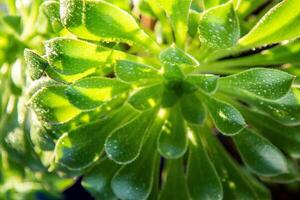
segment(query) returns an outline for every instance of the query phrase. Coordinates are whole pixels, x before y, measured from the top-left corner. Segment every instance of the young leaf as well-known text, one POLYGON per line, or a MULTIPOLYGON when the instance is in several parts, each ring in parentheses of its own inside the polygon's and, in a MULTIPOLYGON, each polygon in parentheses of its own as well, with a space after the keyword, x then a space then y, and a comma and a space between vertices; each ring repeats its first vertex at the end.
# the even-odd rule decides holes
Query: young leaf
POLYGON ((198 89, 205 92, 210 94, 214 93, 217 89, 218 87, 218 83, 219 77, 214 75, 206 74, 191 74, 187 76, 186 81, 191 84, 196 88, 194 89, 198 89))
POLYGON ((264 98, 273 100, 278 99, 286 95, 289 90, 295 77, 287 73, 279 70, 260 68, 255 68, 253 69, 247 70, 240 73, 225 77, 219 80, 221 89, 236 93, 241 93, 241 95, 244 93, 251 93, 257 96, 264 98))
POLYGON ((235 46, 240 36, 239 22, 231 2, 215 7, 204 12, 201 17, 199 24, 199 37, 202 44, 206 47, 216 50, 224 49, 229 48, 235 46))
POLYGON ((155 84, 157 85, 153 85, 146 87, 140 89, 135 92, 129 97, 128 102, 131 105, 135 108, 139 110, 145 110, 153 108, 159 104, 161 100, 161 97, 163 93, 164 87, 163 89, 163 85, 159 84, 155 84))
POLYGON ((221 182, 212 162, 211 161, 198 135, 198 134, 202 134, 197 127, 193 127, 193 130, 190 130, 189 135, 190 151, 189 155, 187 173, 187 182, 189 190, 190 196, 191 194, 192 199, 200 199, 198 200, 206 199, 210 199, 219 200, 223 199, 223 191, 222 187, 221 182))
POLYGON ((171 0, 167 1, 163 0, 158 0, 158 2, 165 11, 170 19, 177 43, 179 47, 184 48, 188 30, 188 15, 190 6, 192 1, 190 0, 171 0))
POLYGON ((82 186, 92 194, 95 198, 100 199, 111 200, 115 200, 116 198, 111 188, 111 187, 110 183, 113 176, 119 168, 120 166, 115 163, 112 161, 106 158, 98 164, 92 168, 92 170, 87 173, 83 178, 82 183, 81 181, 82 186))
POLYGON ((87 110, 94 109, 112 100, 117 98, 124 99, 127 97, 127 93, 130 88, 130 86, 126 84, 115 79, 96 77, 91 77, 82 79, 67 87, 66 90, 66 95, 71 103, 78 108, 82 110, 87 110))
POLYGON ((186 183, 186 180, 183 167, 182 159, 178 159, 174 160, 167 160, 166 167, 166 178, 165 178, 162 190, 159 196, 159 200, 176 199, 190 199, 186 183))
POLYGON ((194 58, 187 54, 183 51, 175 46, 173 46, 168 48, 167 48, 162 51, 159 55, 159 59, 163 62, 168 62, 174 64, 180 64, 197 65, 198 63, 194 58))
POLYGON ((48 65, 47 61, 40 56, 34 52, 28 49, 25 49, 24 53, 24 57, 27 65, 27 69, 29 74, 33 81, 34 80, 39 79, 43 75, 44 71, 48 66, 48 65))
POLYGON ((72 119, 81 113, 81 111, 70 103, 65 95, 65 92, 66 86, 53 86, 49 87, 43 88, 36 92, 30 101, 30 104, 32 108, 35 112, 36 114, 42 121, 50 123, 64 123, 71 120, 72 119))
POLYGON ((275 43, 286 40, 291 40, 296 38, 300 36, 300 23, 299 25, 300 15, 299 13, 300 9, 300 2, 297 0, 286 0, 279 3, 266 13, 265 15, 248 34, 241 38, 239 42, 239 46, 243 48, 248 48, 257 47, 269 44, 275 43))
POLYGON ((141 154, 135 161, 127 165, 123 165, 121 169, 116 173, 112 180, 111 185, 112 189, 119 199, 132 199, 136 200, 145 199, 149 196, 152 189, 153 183, 153 178, 155 170, 158 166, 157 158, 158 158, 157 152, 152 149, 155 149, 155 143, 158 131, 160 130, 160 122, 158 127, 154 122, 154 126, 151 129, 147 140, 142 149, 141 154))
POLYGON ((94 162, 99 159, 100 154, 104 151, 104 145, 106 137, 112 132, 128 122, 137 116, 137 113, 133 109, 128 106, 125 106, 115 113, 115 114, 107 116, 105 119, 99 120, 80 127, 65 134, 60 138, 56 144, 55 153, 55 162, 70 169, 75 170, 81 170, 86 168, 94 162))
POLYGON ((143 62, 143 60, 135 56, 123 52, 98 45, 88 42, 80 40, 67 38, 55 38, 50 40, 46 41, 46 55, 49 62, 52 67, 58 72, 67 75, 72 75, 80 73, 89 72, 89 74, 94 73, 96 69, 101 70, 103 74, 113 71, 111 67, 117 60, 124 59, 143 62))
POLYGON ((181 105, 181 111, 182 115, 187 122, 195 124, 201 124, 204 122, 206 115, 205 109, 203 105, 203 104, 198 97, 193 94, 189 95, 184 95, 181 99, 180 101, 181 105))
POLYGON ((125 82, 132 83, 141 83, 141 84, 155 81, 160 81, 162 77, 157 69, 150 67, 152 66, 144 65, 139 63, 133 62, 126 60, 120 60, 116 62, 115 70, 116 76, 121 80, 125 82))
POLYGON ((245 128, 241 133, 233 137, 236 145, 242 158, 245 163, 251 170, 260 175, 265 176, 272 176, 285 173, 288 171, 287 166, 287 162, 283 154, 274 145, 264 138, 253 132, 245 128))
POLYGON ((139 156, 145 137, 147 137, 149 131, 149 127, 152 123, 150 122, 153 117, 153 110, 145 112, 140 115, 136 118, 127 124, 111 133, 107 138, 105 142, 105 150, 109 158, 116 162, 120 164, 127 164, 132 162, 139 156))
POLYGON ((158 138, 158 150, 163 157, 170 159, 175 159, 181 157, 186 152, 187 148, 187 132, 185 122, 183 121, 181 113, 179 108, 177 105, 173 108, 171 108, 170 112, 168 115, 168 117, 165 122, 162 130, 158 138))
POLYGON ((81 38, 89 40, 102 41, 100 40, 109 41, 122 41, 131 43, 135 43, 141 46, 141 47, 145 47, 154 53, 160 52, 160 47, 140 28, 134 18, 130 14, 123 10, 110 3, 106 2, 102 0, 96 1, 87 1, 65 0, 61 0, 60 2, 61 8, 60 6, 61 19, 64 26, 72 33, 76 35, 81 38))
POLYGON ((201 96, 205 104, 216 127, 222 134, 230 136, 234 135, 238 133, 243 129, 245 128, 246 124, 243 117, 237 109, 229 104, 206 95, 203 93, 201 96))

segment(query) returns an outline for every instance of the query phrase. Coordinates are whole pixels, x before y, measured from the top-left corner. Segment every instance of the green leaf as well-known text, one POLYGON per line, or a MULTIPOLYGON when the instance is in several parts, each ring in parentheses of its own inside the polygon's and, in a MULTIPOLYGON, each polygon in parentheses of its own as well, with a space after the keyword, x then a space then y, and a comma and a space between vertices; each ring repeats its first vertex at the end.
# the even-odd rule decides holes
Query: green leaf
POLYGON ((239 95, 239 93, 232 94, 234 93, 231 92, 230 94, 254 106, 280 123, 291 126, 294 125, 299 125, 300 123, 300 93, 298 90, 294 89, 290 91, 285 95, 285 96, 277 100, 270 100, 264 99, 251 95, 239 95))
POLYGON ((157 85, 153 85, 146 87, 142 88, 136 91, 129 97, 128 102, 131 105, 135 108, 139 110, 147 110, 155 107, 160 103, 162 94, 163 94, 163 85, 159 84, 155 84, 157 85))
POLYGON ((25 49, 24 53, 24 57, 27 65, 27 69, 30 76, 32 80, 35 80, 41 78, 42 74, 43 76, 44 71, 48 66, 48 65, 47 61, 40 56, 34 52, 28 49, 25 49))
POLYGON ((181 111, 182 115, 187 122, 195 124, 202 124, 204 121, 206 117, 206 113, 203 104, 199 98, 193 94, 189 95, 184 95, 181 99, 180 101, 181 105, 181 111))
POLYGON ((144 140, 147 136, 149 132, 149 126, 152 124, 151 121, 153 118, 153 110, 146 112, 141 114, 136 118, 122 127, 116 130, 110 134, 107 138, 105 142, 105 150, 109 158, 117 163, 122 164, 127 164, 132 162, 137 159, 140 153, 144 140))
POLYGON ((180 64, 197 65, 198 63, 195 59, 180 49, 175 46, 174 46, 164 49, 159 55, 159 59, 163 62, 165 63, 166 62, 174 64, 180 64))
POLYGON ((90 77, 88 78, 82 79, 67 87, 66 90, 66 95, 71 103, 78 108, 82 110, 87 110, 94 109, 112 100, 117 98, 125 100, 127 93, 130 88, 130 86, 126 84, 115 79, 108 78, 94 77, 90 77))
POLYGON ((300 36, 300 25, 299 21, 300 17, 300 2, 297 0, 287 0, 279 3, 266 13, 262 18, 250 32, 242 38, 240 40, 238 45, 242 48, 248 48, 257 47, 269 44, 276 43, 281 41, 294 39, 300 36))
POLYGON ((199 134, 204 146, 208 152, 213 163, 218 173, 219 177, 222 181, 222 183, 224 194, 224 199, 238 199, 261 200, 269 200, 270 196, 269 191, 259 182, 255 178, 249 174, 238 165, 234 159, 232 159, 219 142, 208 127, 201 127, 199 134))
POLYGON ((278 147, 294 158, 300 158, 300 140, 299 125, 297 126, 286 126, 277 122, 269 117, 263 114, 253 111, 246 109, 242 109, 244 110, 241 110, 249 123, 253 126, 265 137, 278 147))
POLYGON ((140 156, 133 162, 127 165, 123 165, 121 169, 116 173, 112 180, 111 185, 112 189, 119 199, 130 199, 134 200, 147 199, 151 192, 153 184, 153 177, 156 170, 154 170, 158 167, 157 163, 158 156, 156 151, 154 151, 157 134, 161 127, 159 122, 157 127, 157 123, 151 128, 148 139, 143 146, 140 156))
POLYGON ((216 99, 212 97, 208 96, 203 93, 201 96, 207 108, 214 123, 216 127, 222 134, 230 136, 237 134, 243 129, 245 128, 246 124, 243 117, 237 109, 231 105, 225 102, 216 99))
POLYGON ((290 42, 286 44, 284 44, 278 45, 272 48, 264 50, 259 53, 254 54, 252 55, 244 56, 239 58, 235 58, 227 59, 219 61, 213 63, 207 64, 210 68, 219 67, 217 68, 237 67, 240 69, 249 66, 265 66, 285 64, 289 63, 294 64, 299 64, 300 62, 299 54, 300 52, 300 40, 295 40, 297 41, 290 42))
POLYGON ((182 117, 179 106, 176 105, 175 107, 170 110, 166 110, 164 111, 168 113, 168 117, 165 122, 161 132, 158 138, 158 150, 160 154, 166 158, 171 159, 175 159, 180 157, 183 156, 187 149, 187 134, 186 125, 182 117))
POLYGON ((106 158, 98 164, 93 167, 83 178, 82 182, 81 183, 85 189, 87 189, 96 199, 115 200, 116 198, 110 186, 111 180, 113 176, 119 168, 120 166, 115 163, 112 161, 106 158))
POLYGON ((237 11, 240 18, 242 19, 248 16, 249 15, 265 3, 265 0, 241 0, 237 11))
POLYGON ((198 25, 201 18, 201 13, 198 12, 194 10, 190 9, 189 14, 189 15, 188 32, 191 37, 194 38, 197 36, 198 30, 198 25))
POLYGON ((266 139, 259 135, 253 132, 248 129, 244 129, 241 133, 233 137, 235 143, 242 158, 245 163, 251 170, 259 175, 266 176, 272 176, 282 174, 287 172, 288 170, 287 166, 287 162, 283 154, 271 143, 266 139))
POLYGON ((175 35, 176 41, 179 47, 184 48, 187 36, 188 28, 188 15, 190 6, 192 1, 190 0, 171 0, 167 1, 163 0, 158 0, 158 2, 165 11, 167 14, 171 22, 173 30, 175 35))
POLYGON ((159 71, 151 66, 145 65, 139 63, 133 62, 126 60, 120 60, 116 62, 115 71, 117 78, 125 82, 138 84, 142 84, 152 82, 159 82, 162 78, 159 71))
POLYGON ((60 3, 61 7, 60 8, 61 19, 64 26, 72 33, 81 38, 89 40, 102 41, 100 40, 108 41, 112 41, 134 43, 151 51, 154 53, 160 52, 160 47, 140 28, 134 18, 129 14, 125 11, 121 9, 110 3, 106 2, 102 0, 98 1, 87 1, 65 0, 61 0, 60 3))
POLYGON ((21 34, 22 30, 21 21, 21 17, 19 16, 6 15, 0 18, 0 21, 3 25, 3 29, 4 27, 5 32, 13 35, 17 37, 21 34))
MULTIPOLYGON (((161 6, 158 0, 144 0, 142 2, 141 0, 140 9, 142 13, 143 11, 144 13, 145 9, 141 8, 143 5, 147 4, 148 9, 146 8, 149 12, 151 9, 152 14, 158 19, 158 23, 159 23, 162 29, 162 33, 167 43, 170 44, 173 42, 173 34, 171 25, 168 19, 167 15, 165 11, 161 6)), ((148 12, 147 12, 148 14, 150 13, 148 12)))
POLYGON ((51 151, 53 150, 55 146, 55 142, 54 138, 50 133, 49 135, 49 131, 46 131, 39 123, 35 122, 36 123, 32 123, 30 127, 30 140, 34 146, 35 150, 37 147, 37 149, 45 151, 51 151))
POLYGON ((35 112, 38 117, 43 121, 49 123, 64 123, 69 121, 81 113, 81 110, 80 110, 71 104, 68 100, 65 94, 65 92, 66 86, 52 86, 50 87, 43 88, 38 91, 38 92, 34 94, 30 101, 30 104, 32 108, 35 112))
POLYGON ((182 159, 177 159, 175 160, 167 160, 166 164, 165 175, 166 178, 162 181, 164 181, 163 185, 162 190, 159 196, 159 200, 178 199, 190 199, 186 183, 186 180, 183 167, 182 159))
POLYGON ((37 21, 37 25, 36 26, 39 33, 43 34, 47 34, 52 33, 50 32, 56 33, 60 32, 63 28, 63 26, 60 20, 60 16, 59 11, 60 7, 59 2, 55 1, 47 1, 43 3, 42 3, 40 7, 39 14, 37 21))
POLYGON ((223 199, 223 191, 222 187, 221 182, 212 162, 211 161, 198 135, 198 134, 202 134, 197 127, 193 127, 189 133, 189 137, 190 147, 187 172, 187 182, 189 190, 190 196, 191 194, 192 199, 210 199, 219 200, 223 199))
POLYGON ((108 116, 104 119, 100 120, 87 124, 65 134, 60 138, 56 144, 55 153, 55 162, 68 168, 68 169, 79 170, 89 167, 92 163, 99 159, 100 154, 104 152, 104 145, 106 137, 112 132, 136 117, 137 113, 133 109, 126 105, 114 114, 108 116))
POLYGON ((56 38, 46 41, 46 55, 49 62, 52 67, 58 72, 67 75, 72 75, 82 73, 86 76, 93 73, 97 70, 102 72, 102 74, 108 73, 112 71, 112 66, 117 60, 124 59, 143 62, 143 60, 135 56, 128 54, 124 52, 108 48, 88 42, 74 39, 66 38, 56 38))
POLYGON ((260 97, 273 100, 278 99, 286 95, 289 90, 295 77, 287 73, 279 70, 260 68, 255 68, 253 69, 247 70, 240 73, 225 77, 220 79, 220 89, 228 91, 230 93, 240 93, 241 96, 245 93, 250 93, 260 97))
POLYGON ((172 88, 172 87, 177 85, 181 83, 184 79, 185 76, 181 69, 179 65, 170 63, 164 63, 163 68, 163 78, 164 76, 166 83, 167 81, 167 85, 172 88))
POLYGON ((288 159, 287 161, 288 167, 288 173, 282 174, 276 176, 268 177, 263 177, 263 180, 270 182, 273 182, 287 184, 292 183, 299 180, 300 178, 299 167, 292 159, 288 159))
POLYGON ((214 75, 206 74, 189 74, 186 79, 187 82, 197 89, 198 89, 205 92, 210 94, 214 93, 217 89, 219 84, 218 83, 219 77, 214 75))
MULTIPOLYGON (((229 1, 230 0, 202 0, 203 5, 205 9, 209 9, 216 6, 223 4, 229 1)), ((236 7, 234 8, 238 8, 241 0, 232 0, 233 4, 236 7)))
MULTIPOLYGON (((49 78, 56 81, 60 83, 72 83, 78 80, 88 76, 94 73, 94 70, 88 70, 82 73, 73 74, 69 75, 58 73, 55 69, 50 66, 45 69, 45 72, 49 78)), ((49 66, 49 63, 48 64, 49 66)))
POLYGON ((204 12, 201 17, 199 24, 199 37, 202 44, 211 49, 216 50, 229 48, 235 46, 240 36, 240 32, 238 19, 231 2, 215 7, 204 12))

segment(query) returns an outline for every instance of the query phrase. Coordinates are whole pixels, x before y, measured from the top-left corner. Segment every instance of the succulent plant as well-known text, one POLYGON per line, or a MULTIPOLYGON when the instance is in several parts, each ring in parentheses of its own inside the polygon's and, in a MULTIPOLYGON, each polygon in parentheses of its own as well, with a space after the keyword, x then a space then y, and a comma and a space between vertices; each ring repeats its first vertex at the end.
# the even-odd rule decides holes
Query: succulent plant
POLYGON ((47 136, 39 134, 39 130, 37 127, 37 121, 31 117, 25 105, 27 100, 26 86, 30 82, 26 74, 26 66, 23 54, 25 48, 31 48, 39 51, 43 49, 42 41, 47 37, 37 29, 35 25, 38 19, 39 7, 42 1, 38 0, 24 2, 20 0, 17 4, 14 0, 9 0, 4 2, 0 1, 0 99, 0 199, 8 200, 29 199, 35 199, 39 196, 56 198, 59 197, 59 192, 63 190, 74 182, 68 178, 61 179, 55 173, 49 173, 46 165, 47 159, 43 159, 42 154, 38 147, 32 144, 38 144, 50 149, 54 145, 46 141, 47 136))
POLYGON ((38 46, 23 45, 28 74, 27 79, 19 88, 26 90, 23 101, 27 105, 29 145, 34 151, 43 168, 64 177, 82 177, 82 185, 97 199, 176 199, 180 200, 191 199, 271 199, 270 193, 263 183, 289 183, 299 180, 298 159, 300 155, 300 108, 299 75, 300 33, 300 2, 296 0, 270 1, 256 0, 144 0, 132 2, 128 0, 62 0, 58 1, 45 1, 40 7, 39 17, 31 23, 37 23, 37 33, 47 39, 44 43, 44 51, 38 46))

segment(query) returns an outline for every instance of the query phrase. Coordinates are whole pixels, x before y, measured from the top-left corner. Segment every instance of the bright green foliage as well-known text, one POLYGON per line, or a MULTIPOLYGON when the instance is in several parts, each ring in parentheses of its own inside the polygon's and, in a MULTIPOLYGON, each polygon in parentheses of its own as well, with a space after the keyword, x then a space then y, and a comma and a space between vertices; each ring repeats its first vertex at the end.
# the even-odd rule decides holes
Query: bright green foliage
POLYGON ((239 45, 243 47, 256 47, 268 44, 276 43, 281 41, 294 39, 298 37, 300 33, 300 24, 299 22, 300 16, 298 8, 300 6, 300 2, 296 0, 285 0, 278 4, 268 11, 265 15, 261 20, 247 35, 240 39, 239 45))
POLYGON ((223 5, 218 6, 210 9, 201 14, 201 17, 199 23, 199 37, 202 45, 207 48, 212 48, 213 50, 224 49, 229 48, 235 46, 240 36, 239 24, 237 16, 234 10, 233 4, 230 2, 223 5))
MULTIPOLYGON (((29 1, 25 5, 23 1, 18 1, 18 6, 14 0, 9 0, 5 1, 0 1, 0 105, 0 199, 6 200, 29 199, 36 200, 42 197, 52 199, 57 199, 61 198, 61 192, 74 183, 73 179, 59 177, 56 173, 47 171, 51 163, 51 153, 55 147, 54 139, 56 134, 45 129, 29 111, 26 103, 28 99, 28 93, 30 93, 26 87, 29 85, 30 79, 34 80, 42 78, 44 71, 48 66, 48 61, 39 56, 36 52, 42 52, 43 46, 42 42, 53 33, 49 23, 45 23, 46 17, 39 20, 45 26, 37 28, 36 26, 41 0, 29 1), (25 54, 28 67, 26 67, 25 61, 23 56, 25 47, 34 49, 34 51, 26 50, 25 54), (38 33, 40 29, 47 33, 46 35, 38 33)), ((40 6, 44 14, 55 14, 52 11, 54 2, 50 1, 40 6), (46 11, 51 9, 51 13, 46 11)), ((59 14, 56 23, 51 24, 57 31, 60 21, 59 14)), ((49 119, 53 119, 55 114, 49 113, 49 119)), ((59 8, 59 3, 55 2, 56 8, 59 8)))
MULTIPOLYGON (((266 200, 271 198, 269 192, 260 180, 276 182, 292 182, 300 179, 297 161, 300 157, 299 128, 300 124, 299 59, 299 20, 300 6, 297 0, 270 1, 232 0, 141 0, 137 3, 123 0, 61 0, 41 2, 31 5, 35 15, 31 17, 27 25, 25 16, 15 16, 17 8, 11 7, 10 15, 0 16, 0 82, 1 151, 0 158, 9 159, 34 171, 38 168, 47 176, 56 174, 74 178, 82 177, 82 185, 97 199, 111 200, 115 199, 134 200, 198 199, 229 200, 235 199, 266 200), (242 163, 237 162, 222 145, 224 140, 231 140, 242 163), (30 30, 35 25, 35 30, 30 30)), ((52 181, 62 180, 55 176, 52 181)), ((53 182, 45 180, 47 184, 53 182)))

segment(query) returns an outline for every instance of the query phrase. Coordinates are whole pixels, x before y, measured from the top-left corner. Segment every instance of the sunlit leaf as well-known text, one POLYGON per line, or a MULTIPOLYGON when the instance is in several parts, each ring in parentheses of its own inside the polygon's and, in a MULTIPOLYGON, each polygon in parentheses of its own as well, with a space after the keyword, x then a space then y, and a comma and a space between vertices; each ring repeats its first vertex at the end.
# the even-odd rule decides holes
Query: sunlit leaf
POLYGON ((146 83, 154 81, 160 81, 161 77, 161 76, 158 70, 150 66, 138 63, 125 60, 121 60, 116 63, 115 70, 116 75, 120 80, 131 83, 146 83))
POLYGON ((44 71, 48 66, 48 65, 47 61, 40 56, 34 52, 30 50, 26 49, 24 52, 24 56, 26 61, 27 67, 28 72, 31 78, 34 80, 38 79, 43 75, 44 71))
POLYGON ((299 13, 300 9, 300 2, 296 0, 287 0, 279 3, 266 13, 265 15, 256 25, 250 32, 239 41, 239 45, 243 48, 248 48, 262 46, 268 44, 276 43, 281 41, 294 39, 300 36, 300 26, 299 21, 300 17, 299 13))
POLYGON ((206 95, 201 95, 201 97, 204 97, 203 100, 217 129, 223 134, 228 136, 237 134, 238 133, 243 129, 244 129, 246 125, 245 121, 243 117, 237 109, 231 105, 227 103, 206 95))
POLYGON ((201 17, 199 24, 199 37, 202 44, 209 48, 212 48, 213 50, 224 49, 229 48, 235 46, 240 36, 239 23, 235 12, 233 6, 231 2, 215 7, 204 12, 201 17))
POLYGON ((149 111, 141 114, 136 118, 120 128, 111 133, 107 138, 105 142, 105 150, 109 158, 116 162, 120 164, 127 164, 133 162, 139 156, 142 146, 144 142, 144 138, 146 138, 149 132, 149 127, 154 116, 153 111, 149 111))
POLYGON ((55 161, 61 165, 65 166, 70 169, 82 169, 87 167, 91 165, 94 161, 98 160, 100 155, 104 150, 104 145, 106 137, 113 131, 122 125, 133 119, 137 115, 131 108, 125 107, 114 115, 110 116, 106 119, 94 122, 87 125, 81 127, 63 135, 56 144, 55 155, 55 161))
POLYGON ((67 87, 65 92, 69 100, 73 105, 82 110, 87 110, 94 109, 116 98, 125 99, 127 95, 127 93, 130 88, 130 86, 126 84, 115 79, 95 77, 88 78, 82 79, 67 87))
POLYGON ((187 76, 186 81, 191 84, 196 88, 194 89, 198 89, 202 91, 206 92, 210 94, 215 92, 216 91, 218 87, 218 83, 219 77, 214 75, 206 74, 191 74, 187 76))
POLYGON ((282 97, 287 94, 289 90, 294 79, 293 76, 285 72, 272 69, 257 68, 253 69, 247 70, 240 73, 222 78, 220 78, 219 83, 221 89, 232 92, 236 93, 240 93, 241 96, 244 93, 251 93, 257 96, 268 99, 277 99, 282 97))
POLYGON ((70 103, 67 98, 65 94, 65 92, 66 86, 53 86, 51 87, 43 88, 36 93, 31 99, 30 104, 32 108, 35 112, 39 118, 46 122, 51 123, 63 123, 68 121, 72 119, 81 113, 81 111, 70 103))
POLYGON ((187 37, 188 27, 188 17, 189 9, 191 4, 191 0, 171 0, 167 1, 163 0, 158 0, 158 1, 161 6, 165 11, 170 19, 175 36, 176 40, 176 42, 180 47, 184 47, 184 44, 187 37))
POLYGON ((117 60, 124 59, 143 62, 143 60, 127 53, 105 47, 100 45, 96 45, 92 43, 80 40, 73 39, 67 38, 55 38, 50 40, 46 41, 46 55, 49 62, 52 67, 59 72, 63 74, 69 75, 73 75, 79 73, 85 73, 85 77, 86 76, 93 73, 97 70, 100 70, 104 74, 112 71, 112 64, 116 63, 117 60))
POLYGON ((164 50, 160 53, 159 57, 162 62, 167 62, 175 64, 182 64, 197 65, 198 63, 194 58, 187 54, 183 51, 175 46, 173 46, 164 50))
POLYGON ((159 46, 140 28, 134 18, 130 14, 123 10, 110 3, 103 1, 87 1, 65 0, 61 0, 60 3, 61 7, 60 8, 61 19, 64 26, 71 32, 81 38, 98 41, 102 40, 109 41, 123 41, 131 43, 135 43, 143 47, 144 45, 148 49, 155 53, 160 50, 159 46))
POLYGON ((182 115, 178 106, 176 106, 170 110, 171 111, 167 110, 165 111, 168 112, 168 117, 165 122, 161 132, 158 139, 158 150, 162 156, 166 158, 173 159, 181 157, 186 152, 187 148, 187 134, 186 125, 182 118, 182 115))
POLYGON ((163 93, 164 88, 163 87, 161 84, 156 84, 158 85, 151 85, 147 87, 142 88, 136 91, 129 97, 128 102, 130 104, 135 108, 139 110, 145 110, 153 108, 159 104, 161 100, 161 97, 163 93))
POLYGON ((40 7, 39 14, 37 22, 37 28, 40 33, 44 34, 48 34, 49 32, 53 32, 55 33, 61 31, 63 28, 63 26, 60 20, 60 16, 59 11, 60 7, 59 2, 55 1, 45 1, 40 7))

